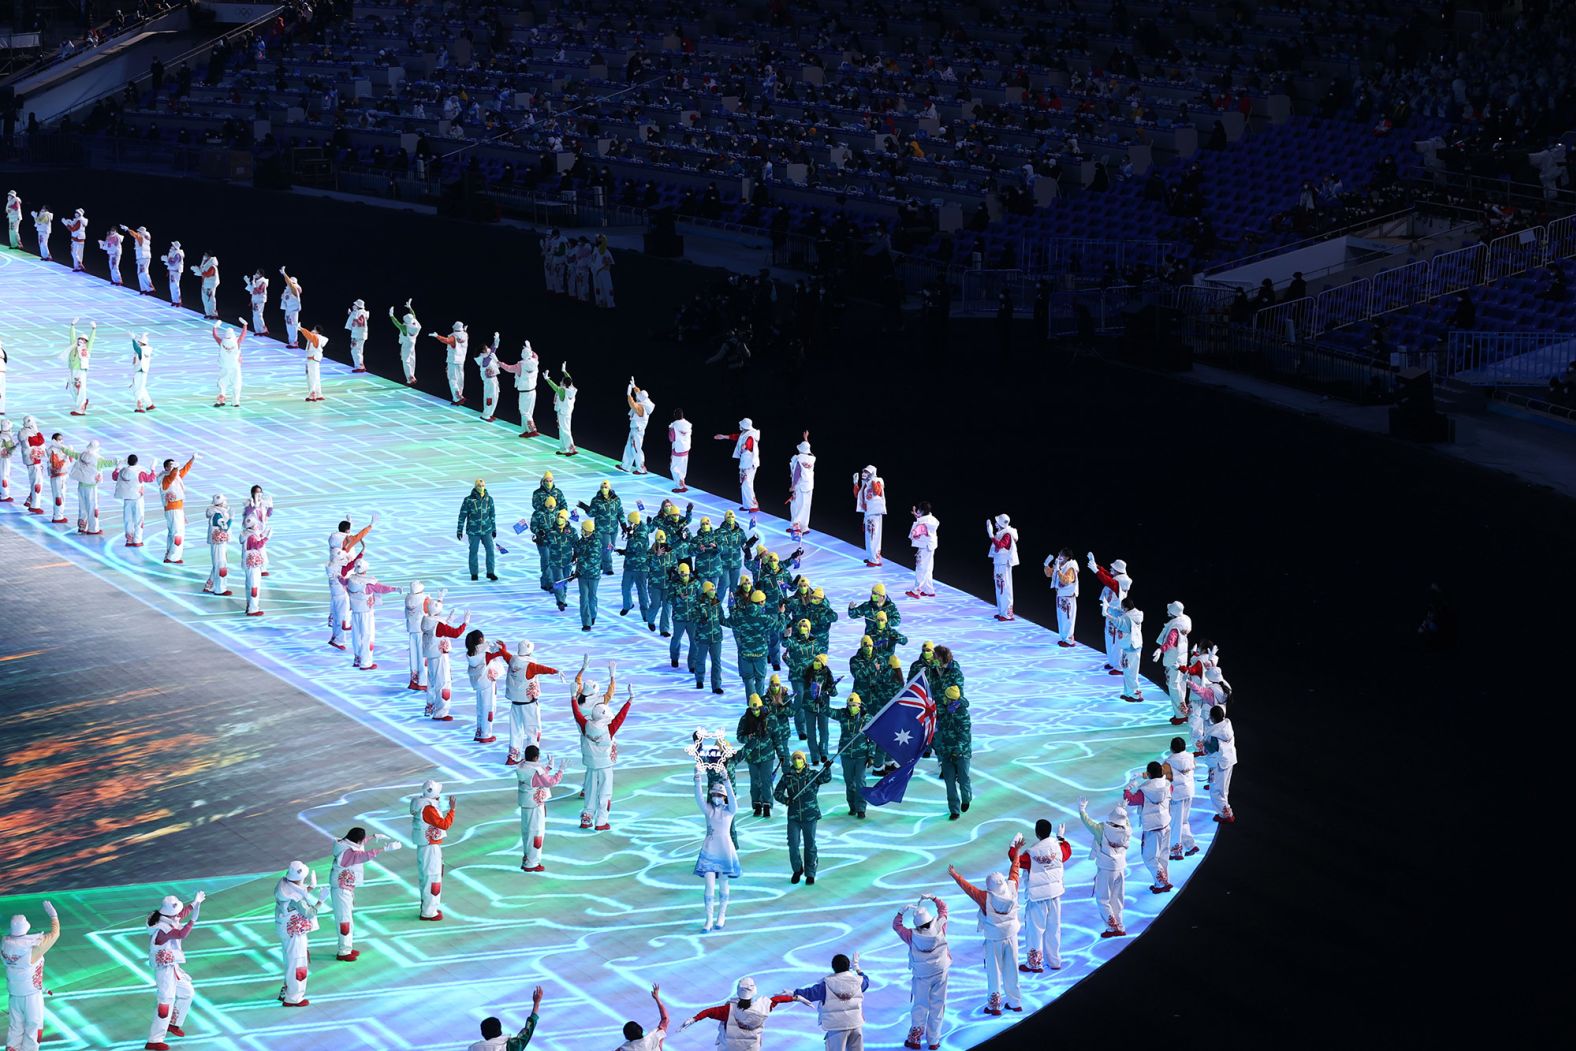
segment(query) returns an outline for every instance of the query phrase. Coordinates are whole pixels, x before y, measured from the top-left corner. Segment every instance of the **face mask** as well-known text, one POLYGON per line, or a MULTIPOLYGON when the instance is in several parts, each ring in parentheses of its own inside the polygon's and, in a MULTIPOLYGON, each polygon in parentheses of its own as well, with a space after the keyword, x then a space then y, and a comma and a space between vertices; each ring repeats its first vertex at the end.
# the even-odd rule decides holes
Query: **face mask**
POLYGON ((793 768, 797 771, 802 771, 805 767, 805 761, 802 759, 795 759, 793 762, 793 768))

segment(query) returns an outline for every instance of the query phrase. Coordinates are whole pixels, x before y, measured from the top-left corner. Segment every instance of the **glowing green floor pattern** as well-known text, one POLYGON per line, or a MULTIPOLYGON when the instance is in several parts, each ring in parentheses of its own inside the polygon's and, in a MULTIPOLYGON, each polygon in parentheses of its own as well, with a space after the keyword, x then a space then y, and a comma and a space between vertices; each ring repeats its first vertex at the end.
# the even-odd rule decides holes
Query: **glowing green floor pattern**
MULTIPOLYGON (((1064 917, 1064 971, 1023 979, 1028 1010, 1048 1002, 1126 944, 1098 939, 1086 835, 1074 815, 1080 793, 1107 808, 1130 771, 1157 755, 1172 735, 1162 704, 1124 705, 1094 650, 1058 650, 1049 632, 1027 621, 998 625, 985 603, 950 588, 922 604, 903 599, 908 661, 923 638, 952 645, 967 673, 974 720, 974 808, 949 823, 941 784, 927 761, 903 803, 847 818, 840 778, 822 790, 821 871, 816 887, 789 886, 782 820, 739 819, 744 876, 734 884, 726 931, 703 935, 700 882, 690 873, 702 836, 683 747, 693 726, 733 726, 743 703, 727 642, 726 699, 699 690, 635 616, 617 617, 616 578, 604 578, 599 627, 588 637, 534 587, 535 556, 505 525, 528 513, 528 492, 547 468, 574 501, 610 475, 628 507, 640 498, 653 512, 669 485, 664 477, 624 478, 602 456, 554 457, 552 439, 529 440, 401 386, 324 362, 325 403, 306 405, 299 352, 260 338, 246 344, 244 409, 212 409, 216 358, 208 327, 193 313, 0 250, 0 331, 11 357, 8 414, 31 413, 77 446, 96 436, 109 456, 135 450, 147 461, 202 451, 188 484, 194 509, 219 490, 237 504, 257 481, 277 499, 266 618, 248 620, 236 599, 202 597, 208 553, 194 541, 185 567, 162 565, 163 526, 150 500, 146 548, 121 547, 119 507, 103 486, 104 538, 79 538, 4 504, 0 521, 375 730, 346 748, 410 747, 460 796, 460 815, 448 852, 443 924, 417 923, 412 850, 371 865, 357 907, 358 963, 334 962, 331 920, 315 939, 309 1010, 282 1011, 275 1000, 281 973, 271 919, 271 885, 290 857, 258 857, 255 878, 203 879, 202 857, 174 857, 145 884, 55 895, 66 934, 48 960, 48 1046, 61 1049, 141 1046, 154 1000, 146 959, 145 917, 164 893, 210 895, 187 951, 198 994, 184 1046, 191 1049, 452 1048, 474 1040, 476 1020, 490 1013, 523 1022, 533 984, 548 988, 537 1047, 570 1051, 613 1044, 626 1017, 649 1022, 648 984, 661 981, 677 1020, 728 995, 737 977, 750 973, 764 992, 816 980, 834 952, 859 951, 872 980, 865 1033, 869 1046, 899 1046, 909 1025, 905 949, 888 928, 894 911, 923 892, 944 893, 954 912, 947 1047, 969 1047, 1012 1022, 983 1016, 984 984, 972 907, 945 875, 949 862, 977 881, 1003 865, 1007 841, 1042 815, 1068 821, 1074 847, 1064 917), (587 650, 598 663, 614 657, 639 698, 621 734, 612 832, 579 832, 576 765, 549 810, 545 876, 520 874, 517 811, 503 747, 471 744, 471 694, 458 667, 454 724, 423 720, 419 695, 405 691, 404 639, 393 608, 382 615, 381 671, 363 674, 324 643, 323 541, 346 510, 361 520, 381 511, 368 554, 383 581, 441 588, 492 638, 536 640, 538 659, 572 669, 587 650), (497 498, 504 555, 499 585, 472 585, 451 530, 461 497, 479 474, 497 498), (71 317, 100 321, 91 416, 73 420, 58 358, 71 317), (155 414, 133 415, 126 398, 129 332, 151 331, 155 414)), ((852 547, 815 534, 804 568, 840 610, 879 580, 900 596, 909 575, 897 565, 871 571, 852 547)), ((325 799, 302 815, 326 836, 356 823, 407 838, 406 785, 366 786, 344 799, 325 799)), ((563 686, 546 687, 544 745, 578 758, 563 686)), ((1136 935, 1171 897, 1150 896, 1135 846, 1128 887, 1128 930, 1136 935)), ((813 1010, 795 1006, 774 1014, 767 1046, 804 1046, 816 1031, 813 1010)), ((771 494, 788 441, 766 434, 761 493, 771 494)), ((585 390, 579 412, 624 413, 621 391, 585 390)), ((834 665, 842 672, 860 629, 844 616, 833 630, 834 665)), ((1028 534, 1020 586, 1035 586, 1034 554, 1063 539, 1028 534)), ((841 486, 824 486, 815 518, 851 513, 841 486)), ((714 430, 749 407, 718 405, 696 429, 714 430)), ((695 492, 697 511, 718 518, 733 501, 695 492)), ((761 530, 781 551, 789 548, 781 519, 762 517, 761 530)), ((709 1047, 712 1025, 673 1038, 674 1046, 709 1047)), ((0 913, 25 908, 39 924, 38 896, 5 898, 0 913)), ((1180 890, 1204 855, 1171 867, 1180 890)), ((1195 810, 1193 829, 1206 847, 1213 827, 1195 810)), ((423 346, 422 371, 441 369, 441 353, 423 346)), ((696 456, 725 457, 722 443, 700 442, 696 456)), ((656 432, 647 443, 653 464, 665 461, 656 432)))

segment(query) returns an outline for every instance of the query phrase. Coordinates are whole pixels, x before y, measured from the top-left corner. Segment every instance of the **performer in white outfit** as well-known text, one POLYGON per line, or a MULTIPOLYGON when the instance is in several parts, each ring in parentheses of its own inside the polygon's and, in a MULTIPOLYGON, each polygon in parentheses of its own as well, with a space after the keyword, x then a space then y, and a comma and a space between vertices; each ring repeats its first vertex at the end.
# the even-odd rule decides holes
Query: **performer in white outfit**
POLYGON ((8 190, 5 209, 8 232, 8 244, 11 249, 16 250, 21 248, 20 229, 23 212, 22 201, 15 190, 8 190))
MULTIPOLYGON (((1187 704, 1187 717, 1193 741, 1203 741, 1209 722, 1208 716, 1211 708, 1218 705, 1224 708, 1229 700, 1229 687, 1218 664, 1218 648, 1209 643, 1197 648, 1193 663, 1186 667, 1189 698, 1187 704)), ((1205 766, 1210 766, 1210 759, 1207 755, 1205 766)))
POLYGON ((979 928, 984 938, 983 957, 987 980, 988 1001, 984 1011, 990 1015, 1001 1015, 1004 1010, 1022 1012, 1017 966, 1019 926, 1018 896, 1019 854, 1024 840, 1021 834, 1015 837, 1009 849, 1009 875, 994 872, 989 875, 984 889, 975 887, 950 865, 947 872, 980 909, 979 928))
POLYGON ((183 904, 175 895, 166 896, 148 919, 149 935, 149 959, 156 987, 156 1008, 144 1051, 169 1051, 165 1035, 186 1036, 182 1027, 195 994, 194 985, 182 966, 185 962, 184 941, 191 934, 205 899, 205 892, 198 891, 189 905, 183 904))
POLYGON ((1019 970, 1028 973, 1042 973, 1045 969, 1058 970, 1063 966, 1060 950, 1061 938, 1061 902, 1064 892, 1064 865, 1071 856, 1071 847, 1065 838, 1065 825, 1057 827, 1053 836, 1051 821, 1041 818, 1036 824, 1036 842, 1019 854, 1019 865, 1027 874, 1025 925, 1027 955, 1025 964, 1019 964, 1019 970))
POLYGON ((89 376, 92 348, 96 338, 96 322, 90 322, 90 332, 81 336, 77 332, 78 319, 73 319, 70 328, 70 339, 67 349, 61 357, 70 367, 70 386, 73 392, 74 405, 70 415, 81 416, 86 414, 89 404, 89 376))
POLYGON ((1019 565, 1018 532, 1011 526, 1009 515, 999 514, 992 520, 987 520, 987 534, 990 540, 988 554, 993 563, 995 593, 997 610, 995 617, 998 621, 1014 621, 1013 568, 1019 565))
POLYGON ((1108 568, 1098 563, 1093 553, 1089 552, 1087 556, 1088 569, 1096 574, 1102 585, 1099 601, 1102 615, 1106 657, 1105 667, 1110 675, 1121 675, 1121 650, 1116 635, 1116 627, 1109 615, 1111 607, 1119 607, 1121 600, 1127 596, 1132 586, 1132 579, 1128 576, 1126 560, 1114 559, 1108 568))
POLYGON ((338 930, 337 961, 353 962, 361 953, 354 948, 353 919, 356 889, 364 880, 364 865, 385 851, 397 851, 403 848, 402 842, 383 834, 372 834, 370 844, 365 829, 358 826, 350 829, 345 836, 334 841, 332 848, 332 865, 330 875, 330 891, 332 907, 338 930))
POLYGON ((259 336, 268 335, 264 313, 267 302, 269 280, 259 268, 248 281, 248 289, 252 314, 252 331, 259 336))
POLYGON ((694 869, 694 874, 703 878, 706 919, 702 932, 725 928, 731 878, 739 878, 742 872, 737 849, 732 840, 731 829, 738 807, 728 775, 718 778, 708 791, 704 788, 707 779, 705 767, 697 762, 694 778, 696 803, 706 823, 706 832, 694 869))
POLYGON ((1126 596, 1118 605, 1108 607, 1107 620, 1111 625, 1117 647, 1119 665, 1123 679, 1122 700, 1135 703, 1144 701, 1139 672, 1143 635, 1144 612, 1135 607, 1131 598, 1126 596))
POLYGON ((422 636, 422 625, 429 599, 422 581, 414 579, 405 595, 403 604, 405 627, 408 643, 408 668, 409 676, 408 689, 425 691, 427 683, 426 666, 422 636))
MULTIPOLYGON (((21 447, 10 419, 0 415, 0 503, 15 502, 9 487, 9 482, 13 457, 21 447)), ((0 347, 0 356, 3 356, 3 347, 0 347)))
POLYGON ((8 355, 5 349, 3 340, 0 340, 0 417, 3 417, 6 410, 5 402, 7 385, 8 355))
POLYGON ((858 952, 851 959, 839 952, 832 960, 832 973, 814 985, 793 990, 794 997, 800 1001, 818 1005, 818 1024, 823 1033, 825 1051, 863 1051, 863 998, 869 986, 869 977, 860 969, 858 952))
POLYGON ((879 476, 875 465, 868 465, 853 477, 856 510, 862 514, 865 543, 865 565, 873 567, 882 565, 881 554, 882 524, 886 509, 884 482, 879 476))
MULTIPOLYGON (((913 586, 905 593, 911 598, 935 597, 937 593, 934 581, 934 562, 935 552, 939 546, 939 521, 933 514, 929 501, 922 501, 911 510, 915 520, 910 530, 909 539, 915 553, 915 576, 913 586)), ((877 538, 880 532, 879 519, 877 519, 877 538)))
POLYGON ((1075 646, 1074 634, 1076 621, 1079 569, 1074 557, 1069 549, 1063 548, 1060 552, 1046 559, 1044 565, 1044 575, 1051 580, 1055 595, 1059 636, 1058 645, 1064 648, 1071 648, 1075 646))
POLYGON ((180 242, 172 240, 166 253, 160 260, 165 263, 172 307, 181 307, 181 282, 186 271, 184 261, 185 255, 180 242))
POLYGON ((25 414, 21 429, 17 435, 17 446, 21 450, 28 475, 29 492, 25 502, 26 509, 33 514, 43 514, 43 490, 46 471, 46 442, 34 416, 25 414))
POLYGON ((670 444, 670 472, 675 485, 672 491, 676 493, 688 492, 686 481, 693 436, 692 424, 685 418, 683 409, 678 408, 668 429, 668 437, 670 444))
POLYGON ((305 352, 304 369, 309 391, 303 399, 307 402, 316 402, 325 400, 321 384, 321 365, 328 338, 316 330, 300 327, 298 331, 301 347, 305 352))
POLYGON ((515 653, 509 656, 505 688, 506 699, 510 702, 509 745, 506 766, 520 763, 529 744, 540 744, 541 737, 540 692, 539 676, 554 675, 562 681, 563 677, 557 669, 531 661, 535 644, 528 640, 521 640, 515 653))
POLYGON ((369 316, 363 300, 356 299, 347 313, 347 320, 344 327, 349 334, 350 348, 354 373, 363 373, 367 371, 364 364, 364 347, 367 336, 369 316))
POLYGON ((54 217, 46 205, 40 209, 30 213, 33 218, 38 245, 39 254, 42 261, 51 261, 51 256, 49 250, 49 241, 52 231, 54 217))
POLYGON ((77 455, 76 451, 64 444, 63 435, 56 431, 51 437, 46 449, 46 457, 53 508, 53 514, 50 520, 52 524, 66 524, 68 520, 64 508, 65 491, 71 467, 77 455))
POLYGON ((405 311, 402 317, 397 317, 393 307, 389 307, 389 318, 399 332, 399 348, 405 383, 409 385, 416 385, 415 367, 416 347, 421 328, 421 324, 413 311, 412 300, 405 300, 405 311))
POLYGON ((83 259, 85 249, 88 221, 83 209, 77 208, 72 218, 59 221, 70 233, 70 252, 73 272, 84 272, 83 259))
POLYGON ((183 542, 185 521, 184 504, 185 488, 184 479, 200 456, 194 452, 185 464, 177 466, 176 461, 172 459, 165 460, 159 481, 161 499, 166 527, 167 544, 163 562, 169 564, 184 564, 183 542))
POLYGON ((409 808, 413 821, 413 839, 417 846, 418 878, 421 899, 419 920, 434 922, 442 920, 441 899, 443 868, 443 843, 457 813, 455 797, 449 795, 447 811, 440 811, 439 797, 442 791, 442 783, 427 779, 419 793, 411 797, 409 808))
POLYGON ((494 419, 500 400, 500 382, 501 364, 497 354, 500 344, 500 334, 494 331, 492 341, 483 348, 476 361, 483 385, 483 405, 480 419, 485 423, 494 419))
POLYGON ((302 306, 302 288, 299 282, 288 274, 285 267, 281 267, 279 272, 286 283, 280 294, 280 307, 284 316, 285 332, 285 344, 296 345, 300 313, 302 306))
POLYGON ((91 440, 72 465, 69 478, 77 483, 77 533, 85 535, 101 535, 98 487, 103 480, 102 467, 114 467, 115 461, 99 457, 100 446, 97 440, 91 440))
POLYGON ((445 617, 442 592, 429 601, 427 613, 422 622, 424 649, 427 661, 427 700, 424 714, 435 721, 454 721, 451 713, 452 689, 450 654, 453 639, 464 636, 470 613, 461 614, 457 610, 445 617))
POLYGON ((1186 741, 1179 736, 1171 741, 1168 751, 1161 756, 1163 770, 1171 785, 1170 807, 1172 838, 1170 861, 1180 861, 1199 852, 1190 828, 1190 809, 1196 793, 1195 777, 1196 761, 1186 741))
POLYGON ((941 1028, 944 1020, 951 960, 947 936, 948 912, 945 902, 936 895, 922 895, 918 904, 906 906, 896 913, 891 928, 908 946, 908 962, 911 978, 911 1025, 903 1046, 907 1048, 939 1048, 941 1028), (903 921, 906 913, 913 914, 913 929, 908 928, 903 921))
POLYGON ((148 340, 149 333, 145 331, 139 336, 132 336, 131 343, 133 355, 131 387, 134 400, 134 412, 141 413, 156 409, 148 389, 148 377, 151 365, 151 347, 148 340))
POLYGON ((628 698, 616 716, 610 710, 616 686, 616 667, 613 661, 608 663, 609 681, 606 692, 601 701, 592 705, 589 714, 582 709, 584 698, 595 694, 596 684, 584 679, 585 664, 575 678, 571 703, 572 713, 580 730, 582 759, 586 771, 584 807, 581 814, 580 827, 603 831, 610 830, 610 813, 614 780, 614 768, 618 754, 615 737, 633 704, 633 688, 628 686, 628 698))
POLYGON ((554 768, 550 757, 543 757, 539 745, 533 743, 524 748, 521 761, 516 764, 517 792, 517 804, 519 808, 522 845, 521 872, 545 872, 541 853, 544 845, 546 825, 545 805, 549 801, 552 789, 562 781, 564 761, 561 757, 554 768))
POLYGON ((1141 806, 1141 847, 1143 860, 1152 875, 1151 893, 1168 893, 1172 888, 1168 876, 1171 837, 1171 784, 1166 780, 1161 762, 1151 762, 1147 765, 1143 781, 1132 780, 1124 791, 1124 801, 1128 806, 1141 806))
POLYGON ((227 584, 227 560, 232 518, 226 497, 222 494, 215 494, 205 512, 205 531, 211 557, 211 571, 203 589, 205 593, 220 596, 229 596, 233 593, 227 584))
POLYGON ((1237 760, 1237 746, 1232 725, 1223 708, 1217 705, 1211 708, 1209 713, 1210 723, 1203 742, 1206 752, 1212 753, 1214 769, 1210 784, 1211 801, 1216 810, 1215 822, 1231 824, 1235 819, 1229 798, 1230 784, 1237 760))
POLYGON ((298 859, 290 863, 285 873, 276 883, 274 892, 276 933, 280 942, 284 981, 279 998, 286 1007, 303 1007, 309 1004, 306 994, 310 963, 309 954, 309 934, 319 929, 318 912, 324 903, 317 889, 317 875, 298 859))
POLYGON ((733 440, 735 444, 731 455, 738 463, 738 472, 741 497, 741 510, 754 513, 760 510, 753 485, 760 458, 760 432, 754 426, 751 418, 743 418, 738 423, 739 431, 729 434, 717 434, 713 437, 718 440, 733 440))
POLYGON ((493 726, 495 719, 497 682, 507 674, 507 650, 501 646, 489 650, 484 634, 479 630, 472 630, 465 638, 468 677, 475 695, 475 731, 473 737, 474 743, 489 744, 497 741, 493 726))
POLYGON ((578 453, 572 434, 572 418, 578 391, 568 371, 566 362, 561 362, 562 385, 556 383, 551 379, 550 370, 542 370, 542 378, 554 393, 554 409, 558 432, 558 448, 555 454, 570 456, 578 453))
POLYGON ((1089 817, 1087 810, 1088 798, 1079 798, 1079 816, 1093 837, 1090 855, 1096 866, 1093 895, 1105 925, 1101 938, 1126 936, 1123 921, 1123 900, 1126 870, 1126 854, 1130 839, 1127 809, 1123 803, 1114 806, 1104 822, 1096 821, 1089 817))
POLYGON ((526 340, 522 345, 519 361, 513 364, 499 362, 499 368, 514 375, 514 385, 517 395, 519 413, 522 427, 521 437, 536 437, 539 432, 534 422, 534 411, 536 400, 536 389, 539 376, 539 357, 532 348, 530 341, 526 340))
MULTIPOLYGON (((263 537, 270 537, 272 533, 271 521, 274 510, 273 500, 260 485, 253 485, 249 491, 248 498, 242 509, 243 529, 250 529, 255 522, 258 526, 257 530, 263 537)), ((268 558, 265 550, 262 555, 261 572, 263 576, 268 576, 268 558)))
POLYGON ((371 573, 368 561, 364 554, 356 558, 344 577, 351 618, 353 666, 368 671, 378 669, 375 654, 377 596, 384 594, 400 594, 400 588, 380 583, 371 573))
POLYGON ((808 532, 813 498, 816 457, 812 453, 806 430, 789 464, 790 498, 790 532, 796 541, 808 532))
POLYGON ((615 305, 613 283, 611 274, 615 261, 608 246, 605 234, 599 234, 590 261, 595 305, 600 308, 611 308, 615 305))
POLYGON ((122 284, 122 280, 120 271, 123 247, 123 237, 119 230, 112 227, 106 234, 104 239, 98 242, 99 247, 106 253, 108 274, 112 285, 119 288, 122 284))
POLYGON ((262 601, 263 577, 267 576, 266 564, 266 548, 269 538, 264 520, 256 517, 244 519, 242 543, 243 564, 246 593, 246 616, 263 616, 262 601))
POLYGON ((25 916, 18 914, 10 917, 8 933, 0 942, 0 961, 5 969, 8 999, 7 1051, 39 1051, 45 1019, 44 1002, 45 997, 44 966, 46 955, 59 939, 61 931, 57 911, 51 902, 46 900, 41 905, 50 920, 50 931, 44 934, 30 934, 30 924, 25 916))
POLYGON ((744 977, 736 983, 736 996, 719 1005, 703 1009, 687 1020, 680 1026, 680 1032, 703 1020, 718 1022, 716 1047, 725 1051, 759 1051, 763 1047, 764 1027, 771 1013, 777 1006, 794 1002, 794 995, 787 993, 759 999, 754 978, 744 977))
POLYGON ((220 284, 219 263, 217 257, 205 252, 199 265, 191 267, 191 272, 201 278, 200 292, 205 319, 217 321, 218 317, 216 301, 217 288, 220 284))
POLYGON ((1184 603, 1172 600, 1167 606, 1168 621, 1159 629, 1156 646, 1151 659, 1160 662, 1164 670, 1167 692, 1173 703, 1172 725, 1182 725, 1187 721, 1185 714, 1187 709, 1186 680, 1183 669, 1189 650, 1189 639, 1192 627, 1190 618, 1184 612, 1184 603))
POLYGON ((214 407, 221 407, 227 404, 227 398, 234 398, 228 403, 238 408, 241 404, 242 382, 242 347, 248 333, 248 321, 241 319, 241 327, 239 333, 215 320, 212 331, 212 336, 219 349, 219 365, 218 394, 214 407))
POLYGON ((139 294, 148 295, 155 292, 150 272, 153 247, 151 235, 145 225, 134 230, 123 225, 119 227, 123 233, 132 238, 134 245, 134 258, 139 287, 139 294))
POLYGON ((626 389, 626 400, 628 407, 629 429, 622 460, 619 469, 638 475, 647 473, 643 444, 646 430, 655 408, 654 403, 645 389, 639 388, 632 376, 626 389))
POLYGON ((446 345, 447 363, 446 368, 451 397, 451 404, 457 405, 464 404, 464 368, 468 351, 468 334, 463 323, 456 320, 450 334, 428 333, 434 338, 446 345))

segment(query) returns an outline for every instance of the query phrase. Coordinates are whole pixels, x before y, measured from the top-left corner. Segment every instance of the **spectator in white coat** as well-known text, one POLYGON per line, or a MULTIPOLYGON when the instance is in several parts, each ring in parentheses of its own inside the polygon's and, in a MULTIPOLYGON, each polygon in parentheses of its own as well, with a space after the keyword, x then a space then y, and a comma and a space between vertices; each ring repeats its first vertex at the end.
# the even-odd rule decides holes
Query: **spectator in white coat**
POLYGON ((863 1051, 863 998, 869 986, 869 978, 859 967, 859 958, 856 952, 852 958, 842 954, 835 955, 832 961, 832 973, 813 985, 793 990, 792 996, 804 1003, 817 1005, 818 1023, 823 1033, 825 1051, 863 1051))
POLYGON ((911 978, 911 1025, 904 1044, 904 1048, 921 1048, 923 1039, 930 1047, 939 1047, 941 1027, 944 1019, 951 959, 947 937, 948 913, 946 903, 936 895, 922 895, 920 902, 898 911, 892 923, 892 929, 908 946, 908 960, 911 978), (914 925, 911 930, 904 923, 905 913, 912 913, 914 925))
POLYGON ((1087 810, 1088 798, 1080 798, 1079 803, 1080 818, 1093 837, 1090 855, 1096 866, 1093 894, 1105 925, 1101 938, 1121 937, 1127 934, 1123 925, 1123 903, 1126 869, 1126 855, 1130 839, 1129 823, 1126 806, 1120 803, 1112 808, 1105 821, 1096 821, 1089 817, 1087 810))
POLYGON ((1025 909, 1026 963, 1019 965, 1019 970, 1026 973, 1043 973, 1044 969, 1059 970, 1063 965, 1060 949, 1061 939, 1061 901, 1064 894, 1064 866, 1071 856, 1071 845, 1065 838, 1065 824, 1054 830, 1050 820, 1041 819, 1036 822, 1036 841, 1018 855, 1018 864, 1026 874, 1026 891, 1027 905, 1025 909))
POLYGON ((1008 849, 1009 867, 1007 876, 997 871, 988 875, 985 888, 977 888, 949 864, 948 873, 980 909, 980 929, 984 938, 983 957, 987 980, 988 1001, 984 1010, 986 1014, 1000 1016, 1004 1010, 1018 1012, 1023 1010, 1019 993, 1017 963, 1020 922, 1018 903, 1019 856, 1023 842, 1022 834, 1016 836, 1008 849))
POLYGON ((1169 879, 1168 866, 1170 850, 1171 816, 1170 810, 1171 784, 1165 777, 1161 762, 1153 761, 1147 764, 1143 781, 1131 782, 1124 791, 1124 801, 1128 806, 1141 806, 1141 846, 1143 859, 1152 876, 1151 893, 1168 893, 1172 888, 1169 879))
POLYGON ((1237 746, 1232 725, 1223 708, 1217 705, 1210 709, 1210 725, 1203 742, 1204 749, 1213 755, 1214 772, 1210 784, 1211 801, 1216 810, 1215 821, 1222 823, 1234 823, 1235 817, 1229 801, 1230 782, 1237 762, 1237 746))
POLYGON ((1169 751, 1161 757, 1165 775, 1171 783, 1170 809, 1171 813, 1172 837, 1170 860, 1178 861, 1198 853, 1198 849, 1190 830, 1190 811, 1196 788, 1195 783, 1196 760, 1184 739, 1176 736, 1170 743, 1169 751))

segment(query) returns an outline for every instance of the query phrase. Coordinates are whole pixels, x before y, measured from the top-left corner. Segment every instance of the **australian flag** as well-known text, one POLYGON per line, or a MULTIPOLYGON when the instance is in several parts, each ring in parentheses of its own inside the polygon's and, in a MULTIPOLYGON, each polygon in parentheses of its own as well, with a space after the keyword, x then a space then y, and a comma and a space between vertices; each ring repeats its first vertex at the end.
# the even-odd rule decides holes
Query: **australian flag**
POLYGON ((861 794, 869 804, 877 806, 902 800, 919 759, 931 745, 937 725, 937 709, 922 671, 866 724, 863 732, 898 764, 897 768, 872 786, 860 788, 861 794))

